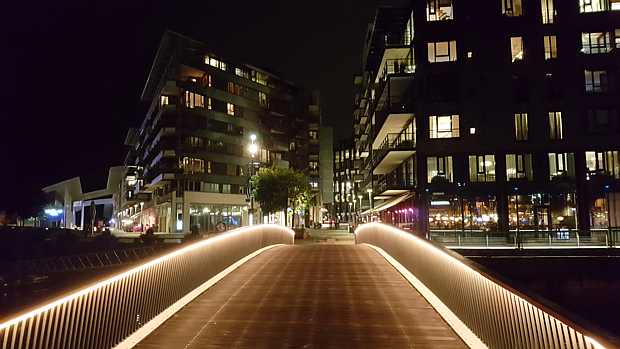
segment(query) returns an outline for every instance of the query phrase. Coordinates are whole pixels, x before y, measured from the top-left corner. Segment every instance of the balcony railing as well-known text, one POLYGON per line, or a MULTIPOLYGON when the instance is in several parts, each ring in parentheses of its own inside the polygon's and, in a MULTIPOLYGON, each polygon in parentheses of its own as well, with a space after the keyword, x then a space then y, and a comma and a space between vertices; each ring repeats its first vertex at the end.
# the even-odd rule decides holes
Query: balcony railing
POLYGON ((387 59, 382 71, 381 80, 385 81, 389 75, 398 74, 414 74, 416 68, 414 63, 412 59, 387 59))
POLYGON ((378 182, 376 189, 376 193, 382 193, 387 190, 394 189, 400 189, 404 188, 415 187, 416 184, 415 177, 411 174, 403 176, 395 176, 391 174, 386 176, 378 182))
POLYGON ((373 157, 373 168, 379 164, 387 154, 389 151, 396 150, 410 150, 415 148, 415 137, 412 133, 408 132, 404 132, 400 133, 391 133, 386 136, 378 149, 374 152, 373 157))
POLYGON ((413 114, 415 105, 410 95, 404 96, 392 96, 388 98, 384 103, 377 107, 375 114, 376 116, 375 125, 376 125, 375 129, 378 130, 381 128, 384 122, 390 114, 396 114, 409 113, 413 114))

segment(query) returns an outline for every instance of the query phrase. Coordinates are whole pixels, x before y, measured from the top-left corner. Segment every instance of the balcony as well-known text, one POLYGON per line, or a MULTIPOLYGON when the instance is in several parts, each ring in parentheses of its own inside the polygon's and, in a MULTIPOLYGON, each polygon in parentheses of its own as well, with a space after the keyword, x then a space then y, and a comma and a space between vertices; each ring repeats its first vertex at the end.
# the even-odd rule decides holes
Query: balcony
POLYGON ((409 98, 400 96, 402 97, 389 97, 382 105, 378 107, 375 113, 376 117, 375 132, 373 147, 375 149, 379 147, 381 141, 389 134, 401 132, 410 121, 414 114, 414 104, 409 98))
POLYGON ((382 178, 378 183, 375 192, 378 193, 378 196, 390 196, 399 195, 410 191, 416 184, 415 178, 412 174, 406 175, 402 175, 398 176, 394 174, 390 173, 382 178))
POLYGON ((395 93, 393 92, 404 91, 403 85, 411 85, 411 81, 415 74, 415 66, 412 60, 408 59, 395 59, 386 61, 382 68, 378 71, 375 82, 379 85, 376 91, 376 96, 379 96, 380 103, 385 97, 386 92, 391 92, 387 95, 395 95, 395 93))
POLYGON ((372 162, 373 166, 373 174, 386 174, 391 172, 399 165, 408 158, 415 153, 415 138, 413 134, 406 132, 401 133, 387 134, 383 141, 377 150, 374 151, 372 162))

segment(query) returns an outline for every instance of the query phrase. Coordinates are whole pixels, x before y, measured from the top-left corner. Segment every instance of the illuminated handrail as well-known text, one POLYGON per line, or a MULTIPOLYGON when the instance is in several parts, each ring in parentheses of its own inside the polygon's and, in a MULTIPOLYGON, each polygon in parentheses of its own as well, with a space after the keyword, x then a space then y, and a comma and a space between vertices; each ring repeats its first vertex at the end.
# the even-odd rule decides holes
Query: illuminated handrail
POLYGON ((520 291, 518 287, 476 263, 444 248, 393 227, 376 223, 368 223, 357 228, 355 232, 356 243, 365 243, 379 247, 401 264, 428 288, 437 297, 471 330, 490 348, 585 348, 589 349, 610 348, 620 348, 620 339, 542 298, 528 291, 520 291))
POLYGON ((290 229, 282 226, 265 224, 238 229, 216 237, 198 242, 95 284, 39 308, 0 324, 0 349, 57 348, 110 348, 122 341, 149 321, 196 288, 242 258, 264 247, 279 244, 294 244, 294 232, 290 229))

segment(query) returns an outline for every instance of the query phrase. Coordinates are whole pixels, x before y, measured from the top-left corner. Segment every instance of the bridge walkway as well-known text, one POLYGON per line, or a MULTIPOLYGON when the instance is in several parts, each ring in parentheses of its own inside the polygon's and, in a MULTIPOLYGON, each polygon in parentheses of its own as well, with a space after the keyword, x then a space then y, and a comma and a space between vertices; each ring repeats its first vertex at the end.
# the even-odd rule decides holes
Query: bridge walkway
POLYGON ((465 344, 405 278, 374 250, 362 245, 309 245, 303 246, 281 246, 265 251, 238 268, 186 306, 138 344, 136 348, 330 348, 354 347, 385 348, 468 348, 465 344))

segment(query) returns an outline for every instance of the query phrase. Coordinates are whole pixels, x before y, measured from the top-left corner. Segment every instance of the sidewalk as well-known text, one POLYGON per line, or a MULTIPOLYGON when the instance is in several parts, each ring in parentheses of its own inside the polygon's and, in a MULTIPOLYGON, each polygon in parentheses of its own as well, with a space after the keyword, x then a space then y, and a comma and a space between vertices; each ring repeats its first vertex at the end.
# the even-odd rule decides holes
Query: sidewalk
POLYGON ((353 233, 348 233, 346 229, 327 229, 305 228, 308 233, 309 237, 303 240, 299 239, 295 240, 295 245, 331 244, 355 244, 355 237, 353 233))

